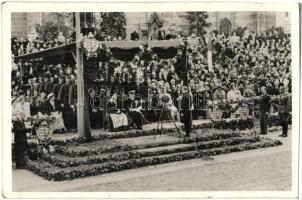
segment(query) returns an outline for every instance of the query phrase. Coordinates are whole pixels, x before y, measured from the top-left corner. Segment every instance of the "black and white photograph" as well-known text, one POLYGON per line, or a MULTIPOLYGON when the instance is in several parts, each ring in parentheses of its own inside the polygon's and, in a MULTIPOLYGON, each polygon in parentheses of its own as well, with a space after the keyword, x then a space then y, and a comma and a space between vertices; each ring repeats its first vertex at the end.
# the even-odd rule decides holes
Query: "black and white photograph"
MULTIPOLYGON (((106 10, 101 3, 88 5, 82 9, 61 9, 59 3, 52 9, 36 7, 34 3, 16 11, 9 8, 6 35, 9 42, 7 55, 6 91, 2 98, 8 108, 2 111, 6 129, 4 142, 8 149, 5 156, 8 160, 4 168, 10 172, 9 178, 11 193, 31 193, 46 194, 50 192, 69 194, 76 192, 110 193, 121 192, 167 192, 173 197, 173 192, 215 192, 231 192, 234 198, 246 195, 232 192, 243 191, 252 197, 297 197, 299 121, 299 30, 298 20, 293 21, 299 11, 298 4, 255 4, 235 3, 224 8, 216 7, 214 2, 195 6, 189 4, 181 9, 170 10, 173 3, 155 5, 147 8, 129 5, 125 6, 113 4, 111 9, 106 10), (267 192, 281 192, 276 194, 267 192)), ((177 3, 178 8, 186 3, 177 3)))

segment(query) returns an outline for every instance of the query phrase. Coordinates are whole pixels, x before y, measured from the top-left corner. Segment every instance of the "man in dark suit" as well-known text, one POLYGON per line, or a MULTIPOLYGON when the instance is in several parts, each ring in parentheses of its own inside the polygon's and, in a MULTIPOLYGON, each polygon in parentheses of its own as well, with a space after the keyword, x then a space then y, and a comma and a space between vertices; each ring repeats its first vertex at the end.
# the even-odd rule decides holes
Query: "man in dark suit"
POLYGON ((32 129, 30 128, 26 128, 25 123, 24 125, 24 120, 26 116, 25 113, 20 112, 16 112, 16 117, 13 122, 13 128, 15 145, 16 159, 16 168, 19 169, 23 169, 25 166, 25 153, 27 149, 27 140, 26 133, 30 131, 32 129))
POLYGON ((184 123, 186 135, 184 136, 189 137, 190 135, 191 130, 192 128, 192 110, 191 112, 192 104, 192 98, 189 92, 189 90, 187 86, 183 86, 182 89, 181 106, 181 112, 180 110, 181 118, 181 122, 184 123))
POLYGON ((266 133, 267 135, 268 116, 269 111, 270 112, 271 101, 271 97, 267 94, 266 88, 267 87, 263 86, 261 88, 261 93, 262 93, 260 101, 260 122, 261 134, 265 135, 266 133))
POLYGON ((48 78, 50 79, 47 83, 46 81, 45 87, 45 91, 46 95, 51 94, 49 93, 53 93, 54 83, 54 77, 49 75, 50 74, 45 75, 50 77, 48 78))
POLYGON ((140 112, 141 106, 141 102, 140 102, 137 100, 135 100, 135 90, 133 90, 129 92, 129 98, 124 102, 124 106, 128 115, 129 115, 135 124, 136 124, 137 128, 141 130, 142 128, 142 123, 143 117, 141 111, 140 112))
POLYGON ((139 40, 139 35, 135 30, 131 33, 131 37, 130 35, 131 40, 135 41, 139 40))

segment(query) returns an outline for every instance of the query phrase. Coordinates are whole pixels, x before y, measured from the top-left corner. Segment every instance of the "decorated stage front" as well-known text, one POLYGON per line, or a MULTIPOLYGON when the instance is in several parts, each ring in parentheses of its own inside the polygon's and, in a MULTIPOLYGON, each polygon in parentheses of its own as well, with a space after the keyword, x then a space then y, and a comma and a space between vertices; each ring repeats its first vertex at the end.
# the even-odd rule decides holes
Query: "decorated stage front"
POLYGON ((278 146, 282 144, 279 140, 274 140, 261 136, 255 135, 252 129, 245 128, 245 131, 226 129, 221 129, 211 121, 207 120, 197 120, 193 122, 194 131, 189 138, 180 137, 173 126, 168 123, 164 125, 165 134, 160 135, 157 133, 155 124, 149 124, 144 126, 144 130, 133 130, 118 132, 92 131, 92 141, 87 143, 76 135, 72 133, 60 135, 54 135, 52 140, 46 145, 39 145, 36 139, 30 139, 30 151, 28 155, 28 159, 27 168, 45 179, 59 181, 79 178, 141 167, 179 161, 199 158, 223 154, 248 150, 278 146))

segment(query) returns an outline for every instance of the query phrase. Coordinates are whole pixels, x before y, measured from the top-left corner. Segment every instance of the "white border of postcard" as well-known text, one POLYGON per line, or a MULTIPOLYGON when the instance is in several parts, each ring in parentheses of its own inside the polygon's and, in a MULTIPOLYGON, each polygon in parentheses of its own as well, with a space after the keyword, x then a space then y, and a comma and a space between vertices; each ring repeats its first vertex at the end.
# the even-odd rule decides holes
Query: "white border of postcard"
POLYGON ((212 2, 201 3, 191 2, 166 2, 140 3, 136 2, 128 3, 77 3, 66 1, 61 3, 57 2, 6 2, 2 4, 2 30, 1 35, 2 47, 1 80, 2 88, 1 99, 2 119, 0 126, 2 125, 2 142, 3 146, 2 150, 2 171, 3 191, 4 197, 11 198, 126 198, 130 199, 143 198, 168 198, 172 199, 181 198, 264 198, 297 198, 298 194, 298 167, 299 133, 299 82, 300 78, 299 67, 299 5, 296 3, 282 3, 278 2, 272 3, 238 3, 226 2, 222 3, 212 2), (11 97, 10 92, 11 88, 11 59, 10 55, 11 25, 11 12, 76 12, 74 11, 87 12, 116 11, 131 12, 149 12, 156 11, 160 12, 195 11, 197 10, 204 11, 270 11, 274 12, 281 11, 286 11, 290 12, 291 20, 292 56, 292 72, 293 92, 292 101, 293 105, 292 144, 292 191, 284 192, 259 191, 221 192, 202 191, 198 192, 117 192, 75 192, 77 193, 69 192, 35 192, 12 192, 12 173, 11 150, 11 97))

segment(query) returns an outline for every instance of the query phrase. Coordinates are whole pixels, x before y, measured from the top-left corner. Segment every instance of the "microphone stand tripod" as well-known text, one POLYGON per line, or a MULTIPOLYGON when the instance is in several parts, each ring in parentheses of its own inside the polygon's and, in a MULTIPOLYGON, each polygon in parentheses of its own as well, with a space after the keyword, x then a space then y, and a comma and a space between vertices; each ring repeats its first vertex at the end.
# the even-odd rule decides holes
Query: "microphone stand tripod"
MULTIPOLYGON (((159 134, 161 136, 164 131, 163 130, 163 119, 162 121, 164 111, 168 111, 168 109, 166 109, 166 104, 168 103, 163 102, 163 106, 162 106, 158 122, 157 126, 157 130, 154 139, 155 140, 157 135, 159 134)), ((171 115, 169 115, 170 121, 171 119, 173 123, 177 131, 177 132, 180 136, 182 135, 181 132, 181 128, 177 126, 177 125, 174 119, 171 115)))

